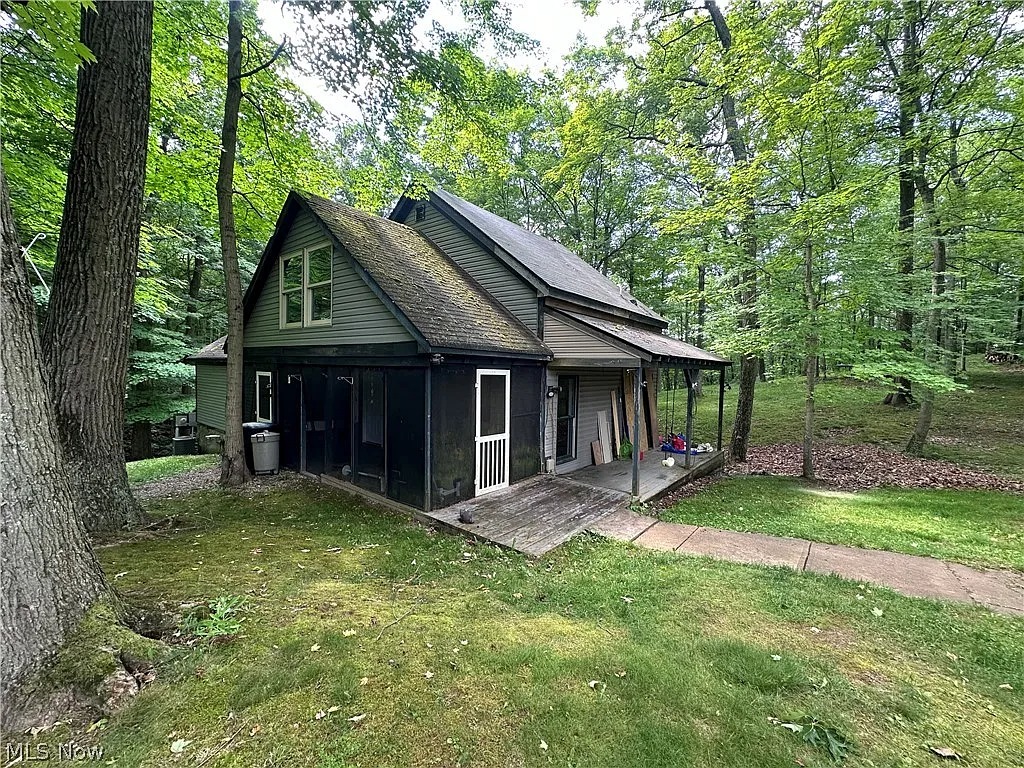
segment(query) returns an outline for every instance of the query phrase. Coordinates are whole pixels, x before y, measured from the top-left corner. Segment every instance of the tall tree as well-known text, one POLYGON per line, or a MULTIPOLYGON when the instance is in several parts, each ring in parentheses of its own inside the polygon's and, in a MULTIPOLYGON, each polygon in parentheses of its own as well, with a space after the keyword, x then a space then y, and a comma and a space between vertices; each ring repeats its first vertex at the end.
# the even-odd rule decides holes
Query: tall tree
POLYGON ((13 220, 5 174, 0 165, 0 229, 3 235, 0 256, 0 321, 4 330, 4 342, 0 347, 0 429, 5 466, 1 483, 3 502, 0 506, 0 542, 3 554, 0 584, 0 727, 7 728, 18 714, 18 686, 47 652, 65 640, 87 610, 107 589, 100 566, 94 557, 79 515, 69 466, 63 459, 55 417, 47 392, 36 322, 35 304, 13 220))
POLYGON ((98 2, 94 10, 81 10, 81 41, 95 55, 95 62, 82 64, 78 76, 75 121, 62 222, 43 346, 47 359, 49 389, 56 409, 57 423, 79 503, 79 512, 89 530, 114 529, 136 524, 143 514, 129 487, 124 462, 124 395, 131 338, 132 311, 143 206, 150 98, 153 9, 151 2, 98 2))
POLYGON ((227 49, 227 82, 219 164, 216 187, 221 246, 227 305, 228 332, 225 348, 227 358, 226 365, 227 393, 225 407, 226 426, 221 469, 221 483, 229 487, 241 485, 246 481, 248 471, 245 461, 242 427, 243 409, 243 341, 244 323, 234 210, 234 175, 238 130, 238 118, 242 95, 242 0, 230 0, 229 7, 227 49))

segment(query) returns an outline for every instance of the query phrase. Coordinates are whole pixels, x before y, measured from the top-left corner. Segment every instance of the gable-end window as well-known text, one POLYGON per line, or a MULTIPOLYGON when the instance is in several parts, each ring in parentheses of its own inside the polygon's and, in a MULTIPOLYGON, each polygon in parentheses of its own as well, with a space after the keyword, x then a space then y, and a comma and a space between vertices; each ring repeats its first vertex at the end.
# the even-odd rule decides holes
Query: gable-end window
POLYGON ((281 259, 281 327, 301 327, 303 323, 303 281, 302 277, 303 263, 303 255, 302 252, 286 256, 281 259))
POLYGON ((273 380, 272 373, 264 371, 256 371, 256 421, 273 422, 273 388, 272 384, 273 380))
POLYGON ((332 278, 332 247, 327 243, 282 256, 280 262, 280 328, 290 328, 331 324, 332 278))
POLYGON ((426 204, 418 204, 415 209, 415 221, 418 222, 424 221, 426 217, 427 208, 426 204))
POLYGON ((306 256, 306 313, 305 320, 308 325, 331 324, 331 294, 332 250, 330 246, 322 246, 314 249, 307 249, 306 256))

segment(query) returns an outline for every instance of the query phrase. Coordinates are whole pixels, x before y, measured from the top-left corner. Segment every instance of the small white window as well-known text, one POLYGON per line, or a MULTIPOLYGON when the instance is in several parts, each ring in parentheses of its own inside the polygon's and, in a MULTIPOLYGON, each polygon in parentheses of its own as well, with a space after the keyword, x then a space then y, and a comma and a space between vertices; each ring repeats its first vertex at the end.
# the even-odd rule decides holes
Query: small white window
POLYGON ((256 421, 273 422, 273 377, 271 372, 261 371, 256 371, 256 421))

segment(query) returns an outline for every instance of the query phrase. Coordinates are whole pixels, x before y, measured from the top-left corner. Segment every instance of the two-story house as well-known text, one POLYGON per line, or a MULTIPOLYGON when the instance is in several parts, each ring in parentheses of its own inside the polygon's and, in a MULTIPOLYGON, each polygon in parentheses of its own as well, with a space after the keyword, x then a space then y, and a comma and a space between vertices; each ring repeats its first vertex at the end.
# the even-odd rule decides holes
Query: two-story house
MULTIPOLYGON (((725 370, 727 360, 666 335, 667 321, 564 247, 440 189, 423 201, 403 196, 387 220, 323 198, 291 192, 245 296, 245 411, 247 418, 271 422, 281 434, 281 465, 335 482, 353 483, 411 507, 428 510, 500 489, 540 472, 567 473, 628 454, 635 457, 658 446, 657 371, 666 368, 725 370)), ((205 432, 223 430, 225 389, 223 339, 186 358, 196 365, 197 421, 205 432)), ((632 461, 633 491, 637 496, 639 461, 632 461)), ((692 388, 687 388, 687 414, 692 417, 692 388)), ((717 447, 721 450, 721 405, 717 447)))

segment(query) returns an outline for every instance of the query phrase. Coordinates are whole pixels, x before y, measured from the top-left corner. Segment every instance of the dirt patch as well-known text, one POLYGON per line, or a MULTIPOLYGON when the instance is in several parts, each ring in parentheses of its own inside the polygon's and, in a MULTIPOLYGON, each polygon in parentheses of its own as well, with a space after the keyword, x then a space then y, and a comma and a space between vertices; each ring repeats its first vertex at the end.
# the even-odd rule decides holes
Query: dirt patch
MULTIPOLYGON (((819 482, 841 490, 861 490, 879 487, 969 489, 1024 493, 1024 482, 940 460, 920 458, 870 445, 825 445, 815 446, 815 472, 819 482)), ((798 443, 750 447, 746 464, 729 464, 724 473, 732 475, 767 475, 800 476, 802 465, 802 448, 798 443)))
POLYGON ((217 465, 196 467, 180 474, 157 479, 134 486, 133 490, 136 497, 140 500, 148 500, 179 497, 201 490, 209 490, 217 487, 221 468, 217 465))

